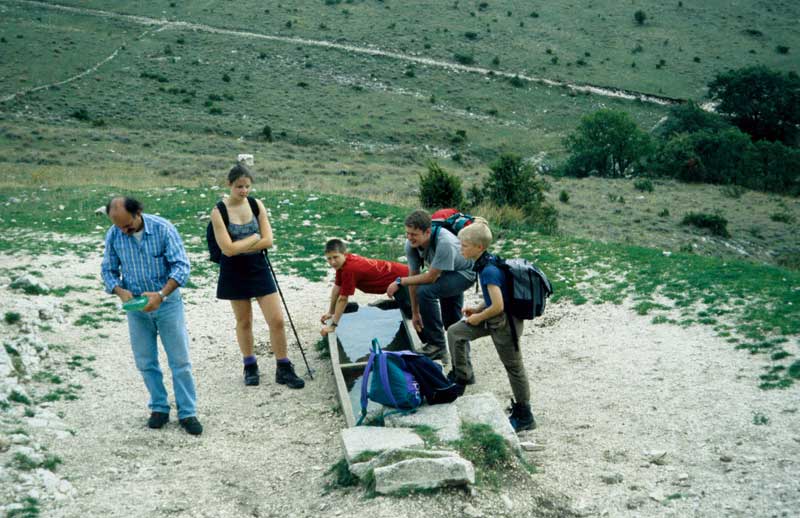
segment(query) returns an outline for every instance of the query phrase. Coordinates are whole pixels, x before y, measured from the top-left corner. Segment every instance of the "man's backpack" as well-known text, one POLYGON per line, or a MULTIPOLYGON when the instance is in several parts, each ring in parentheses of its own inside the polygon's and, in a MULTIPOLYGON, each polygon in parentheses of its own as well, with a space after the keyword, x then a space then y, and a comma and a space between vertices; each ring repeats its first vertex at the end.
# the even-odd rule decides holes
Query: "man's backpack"
POLYGON ((474 222, 475 217, 467 214, 462 213, 453 208, 446 208, 438 210, 431 215, 432 234, 431 239, 435 239, 435 236, 442 227, 457 236, 460 230, 474 222))
POLYGON ((512 316, 524 320, 529 320, 542 315, 545 308, 546 300, 553 292, 551 284, 544 273, 535 265, 524 259, 511 259, 505 260, 498 256, 491 256, 490 261, 506 273, 506 281, 508 285, 509 299, 506 303, 505 311, 512 316))
MULTIPOLYGON (((216 240, 212 223, 209 222, 206 229, 206 237, 210 260, 215 263, 220 263, 222 252, 216 240)), ((229 219, 226 206, 222 200, 217 202, 216 206, 222 217, 224 224, 227 230, 229 223, 229 219)), ((253 213, 254 217, 258 218, 260 212, 257 201, 252 197, 248 196, 248 202, 253 213)))
POLYGON ((373 339, 371 352, 362 378, 361 397, 361 416, 357 424, 361 424, 366 416, 368 399, 386 406, 397 409, 388 413, 406 413, 415 409, 421 404, 422 400, 418 383, 408 369, 402 353, 385 351, 381 351, 378 339, 373 339))

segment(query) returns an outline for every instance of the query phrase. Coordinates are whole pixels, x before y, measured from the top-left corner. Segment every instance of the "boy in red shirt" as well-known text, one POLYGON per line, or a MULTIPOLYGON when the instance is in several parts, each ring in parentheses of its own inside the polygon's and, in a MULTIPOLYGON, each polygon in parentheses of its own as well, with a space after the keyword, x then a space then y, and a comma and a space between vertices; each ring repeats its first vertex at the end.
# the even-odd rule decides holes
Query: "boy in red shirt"
POLYGON ((386 287, 398 278, 408 276, 409 272, 407 265, 394 262, 362 257, 355 254, 348 253, 344 242, 339 239, 331 239, 326 243, 324 255, 329 265, 336 270, 336 276, 331 293, 329 311, 321 316, 321 322, 324 326, 320 333, 325 336, 336 328, 348 302, 348 298, 355 293, 356 288, 366 293, 375 294, 382 294, 386 292, 386 287))

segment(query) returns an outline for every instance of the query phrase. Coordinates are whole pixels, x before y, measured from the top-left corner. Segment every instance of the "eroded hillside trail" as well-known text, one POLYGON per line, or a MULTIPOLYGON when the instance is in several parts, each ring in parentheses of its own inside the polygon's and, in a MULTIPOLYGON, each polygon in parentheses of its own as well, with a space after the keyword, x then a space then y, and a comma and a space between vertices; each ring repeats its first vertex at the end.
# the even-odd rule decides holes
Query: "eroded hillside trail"
MULTIPOLYGON (((412 54, 383 50, 379 48, 354 45, 315 39, 264 34, 250 31, 227 29, 191 22, 160 19, 136 15, 122 14, 109 11, 54 4, 30 0, 11 0, 11 3, 24 4, 44 8, 91 16, 116 19, 147 26, 159 26, 163 29, 183 29, 245 38, 256 39, 339 50, 349 53, 370 55, 432 67, 442 68, 450 71, 473 73, 485 76, 496 76, 507 79, 517 79, 550 87, 566 88, 573 92, 588 93, 602 96, 663 105, 679 104, 686 100, 628 90, 597 85, 572 83, 534 76, 518 72, 511 72, 449 62, 412 54)), ((0 98, 1 103, 29 93, 63 83, 55 83, 50 85, 43 85, 29 90, 25 90, 0 98)), ((95 70, 116 56, 116 50, 115 53, 78 76, 82 77, 95 70)))

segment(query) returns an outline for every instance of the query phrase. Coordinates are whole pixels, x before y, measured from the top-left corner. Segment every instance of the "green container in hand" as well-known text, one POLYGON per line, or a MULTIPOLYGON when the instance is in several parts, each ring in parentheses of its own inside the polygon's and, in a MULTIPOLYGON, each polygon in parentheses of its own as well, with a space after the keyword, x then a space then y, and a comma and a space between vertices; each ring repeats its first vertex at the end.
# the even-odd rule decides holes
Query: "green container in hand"
POLYGON ((141 311, 148 304, 149 300, 147 296, 139 296, 131 299, 122 305, 122 308, 126 311, 141 311))

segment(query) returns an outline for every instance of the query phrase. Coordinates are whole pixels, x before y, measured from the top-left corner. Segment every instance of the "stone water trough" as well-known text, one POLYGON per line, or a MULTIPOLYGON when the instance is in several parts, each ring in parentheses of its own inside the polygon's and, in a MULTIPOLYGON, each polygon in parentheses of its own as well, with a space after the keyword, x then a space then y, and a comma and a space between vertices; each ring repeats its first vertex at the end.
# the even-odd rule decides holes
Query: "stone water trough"
MULTIPOLYGON (((341 433, 345 456, 352 474, 362 479, 374 479, 374 488, 377 493, 386 494, 451 486, 468 486, 475 483, 475 470, 472 464, 448 446, 461 438, 461 423, 482 423, 490 425, 496 433, 504 437, 514 451, 520 451, 519 441, 495 396, 488 393, 464 396, 452 403, 441 405, 423 405, 414 413, 406 415, 395 414, 385 417, 384 426, 355 426, 360 413, 360 395, 363 373, 369 354, 372 339, 376 337, 384 350, 418 350, 422 345, 410 322, 391 301, 381 301, 373 305, 360 307, 343 315, 336 332, 328 335, 328 343, 338 397, 347 425, 341 433), (429 448, 417 432, 420 428, 433 431, 440 446, 429 448)), ((382 406, 369 401, 367 420, 382 413, 382 406)))

